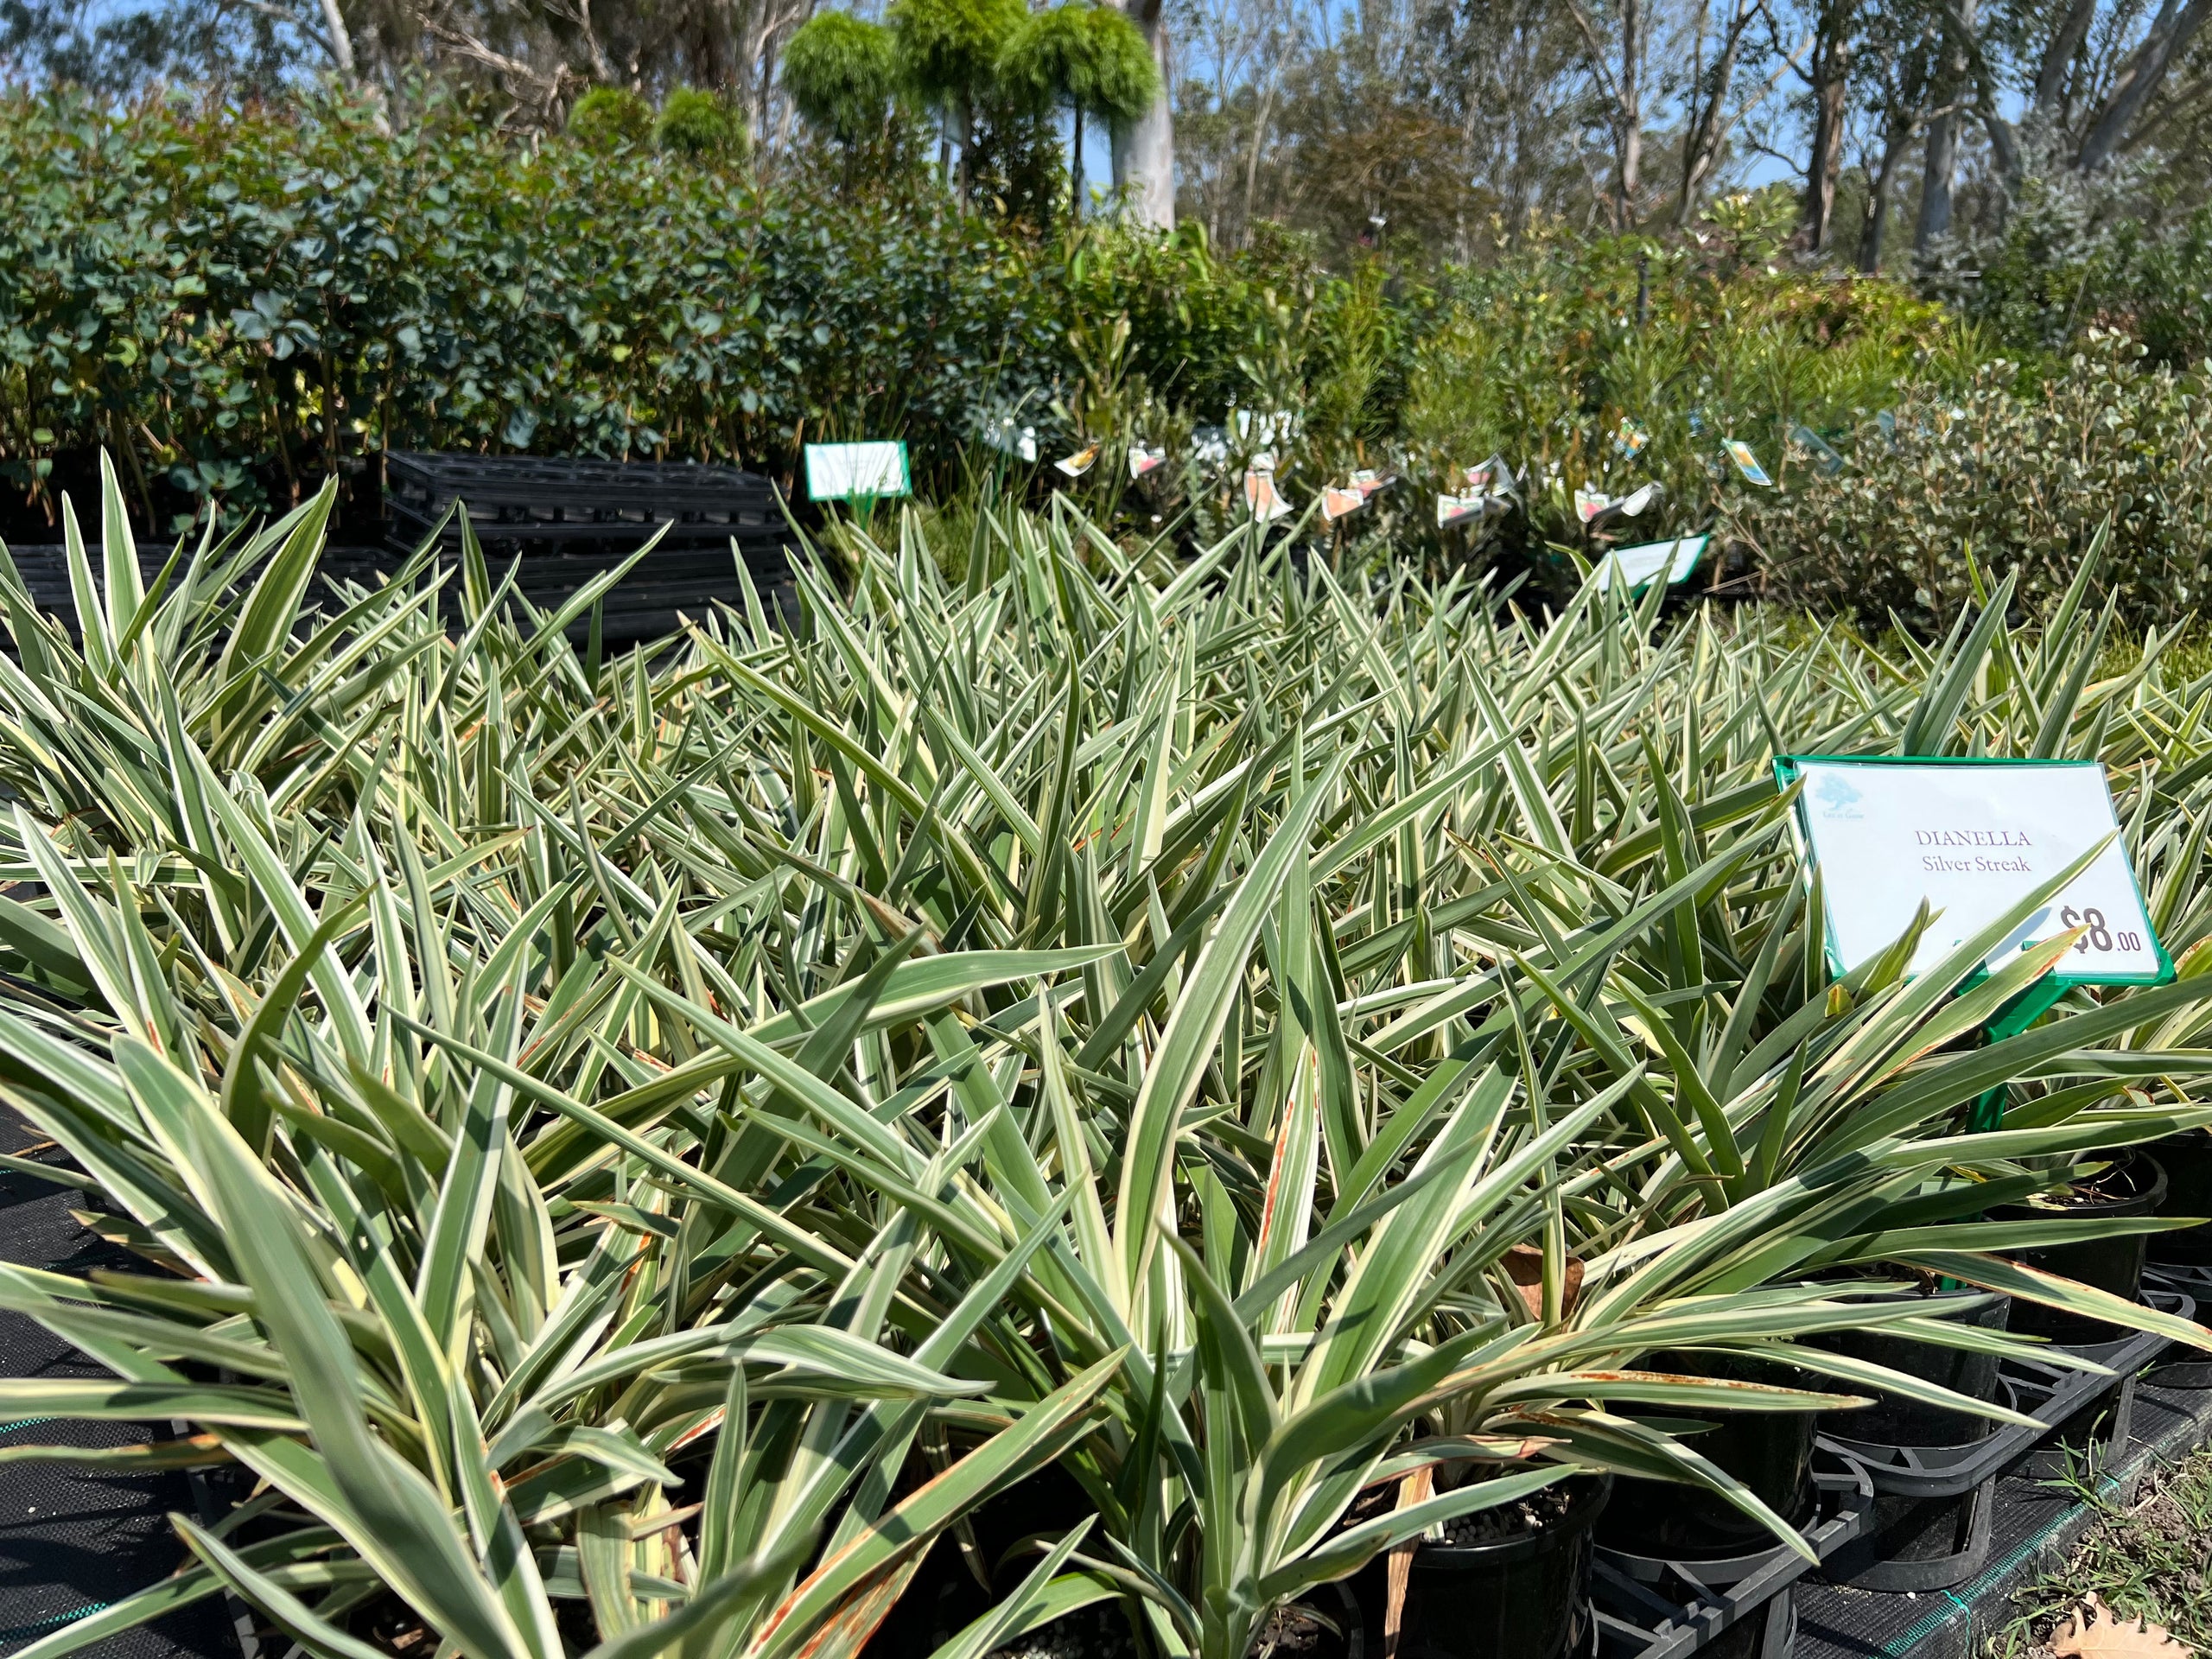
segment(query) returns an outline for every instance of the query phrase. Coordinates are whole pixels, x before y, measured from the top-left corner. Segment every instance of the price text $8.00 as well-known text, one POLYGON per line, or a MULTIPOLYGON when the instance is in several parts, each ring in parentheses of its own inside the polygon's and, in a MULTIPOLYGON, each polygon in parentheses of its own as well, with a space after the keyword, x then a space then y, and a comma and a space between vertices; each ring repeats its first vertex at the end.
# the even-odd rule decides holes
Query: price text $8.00
POLYGON ((2062 909, 2060 918, 2062 925, 2069 929, 2087 924, 2088 931, 2075 944, 2076 952, 2086 953, 2093 950, 2100 953, 2107 953, 2116 949, 2124 951, 2139 950, 2143 945, 2142 936, 2137 931, 2110 930, 2101 910, 2092 907, 2078 912, 2069 906, 2062 909))

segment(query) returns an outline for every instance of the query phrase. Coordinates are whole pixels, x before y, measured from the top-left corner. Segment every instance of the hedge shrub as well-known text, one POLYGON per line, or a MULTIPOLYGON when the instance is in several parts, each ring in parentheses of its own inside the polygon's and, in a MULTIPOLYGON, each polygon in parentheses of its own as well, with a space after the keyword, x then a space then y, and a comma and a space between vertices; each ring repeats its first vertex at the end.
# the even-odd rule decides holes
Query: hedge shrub
POLYGON ((160 488, 172 508, 212 495, 247 512, 385 447, 714 458, 787 473, 796 444, 819 436, 906 434, 923 454, 946 454, 989 402, 1048 391, 1059 360, 1061 301, 1049 266, 984 221, 955 216, 924 186, 842 195, 798 179, 768 187, 643 150, 556 140, 534 151, 507 142, 449 106, 390 133, 346 103, 215 113, 170 101, 112 116, 79 102, 0 101, 0 155, 10 178, 10 213, 0 216, 0 468, 33 492, 56 459, 105 442, 131 460, 142 495, 160 488))
POLYGON ((1987 576, 2018 568, 2020 604, 2031 611, 2065 588, 2080 553, 2109 520, 2107 582, 2127 622, 2170 624, 2194 617, 2212 594, 2212 407, 2206 378, 2143 361, 2144 347, 2125 336, 2098 332, 2055 372, 2027 379, 2010 363, 1986 364, 1955 394, 1931 385, 1907 388, 1894 410, 1867 413, 1843 447, 1850 464, 1833 475, 1810 474, 1789 493, 1746 504, 1742 527, 1763 546, 1773 593, 1884 627, 1894 620, 1921 633, 1948 626, 1974 599, 1968 554, 1987 576))

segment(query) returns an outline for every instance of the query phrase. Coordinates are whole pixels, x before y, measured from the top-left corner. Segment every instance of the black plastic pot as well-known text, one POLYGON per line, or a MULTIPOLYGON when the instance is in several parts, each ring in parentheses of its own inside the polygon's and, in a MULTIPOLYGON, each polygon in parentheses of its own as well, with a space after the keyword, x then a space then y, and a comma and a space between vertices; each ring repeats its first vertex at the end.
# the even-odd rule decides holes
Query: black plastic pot
POLYGON ((1398 1652, 1399 1659, 1565 1659, 1590 1651, 1593 1616, 1588 1597, 1592 1528, 1608 1505, 1611 1478, 1579 1477, 1567 1483, 1567 1510, 1541 1529, 1489 1542, 1463 1546, 1423 1543, 1413 1555, 1398 1652))
MULTIPOLYGON (((1986 1401, 1996 1398, 1999 1357, 1945 1348, 1877 1331, 1835 1332, 1808 1340, 1828 1350, 1947 1388, 1968 1397, 1986 1401)), ((1995 1427, 1991 1420, 1922 1402, 1887 1392, 1877 1392, 1872 1406, 1822 1414, 1821 1431, 1849 1440, 1903 1446, 1965 1446, 1986 1438, 1995 1427)), ((1992 1331, 2005 1331, 2012 1306, 2009 1298, 1999 1297, 1976 1309, 1966 1306, 1985 1294, 1961 1290, 1922 1296, 1907 1292, 1904 1299, 1919 1303, 1925 1315, 1992 1331)))
POLYGON ((1055 1537, 1095 1511, 1082 1487, 1063 1466, 1055 1463, 1015 1484, 971 1512, 967 1534, 994 1582, 989 1591, 979 1584, 954 1533, 948 1530, 933 1541, 917 1572, 864 1648, 864 1659, 925 1659, 1007 1593, 1034 1564, 1033 1554, 1008 1554, 1023 1537, 1041 1533, 1055 1537))
MULTIPOLYGON (((1598 1534, 1601 1546, 1640 1556, 1689 1561, 1732 1558, 1780 1545, 1764 1526, 1705 1488, 1664 1481, 1622 1478, 1598 1534)), ((1816 1419, 1813 1413, 1743 1412, 1715 1414, 1712 1427, 1688 1442, 1702 1456, 1741 1483, 1791 1525, 1800 1525, 1812 1516, 1817 1497, 1810 1465, 1816 1419)), ((1796 1388, 1822 1389, 1822 1380, 1792 1367, 1747 1357, 1661 1353, 1640 1360, 1637 1369, 1796 1388)))
MULTIPOLYGON (((2159 1162, 2138 1148, 2117 1154, 2111 1168, 2100 1180, 2101 1194, 2056 1207, 2019 1205, 2002 1206, 1991 1211, 1991 1219, 2052 1218, 2114 1218, 2155 1214, 2168 1193, 2168 1179, 2159 1162)), ((2135 1300, 2146 1257, 2147 1236, 2139 1234, 2010 1252, 2020 1262, 2131 1300, 2135 1300)), ((2127 1334, 2126 1328, 2022 1300, 2012 1314, 2011 1329, 2068 1345, 2088 1345, 2120 1340, 2127 1334)))
MULTIPOLYGON (((1961 1582, 1980 1568, 1987 1553, 1989 1495, 1984 1485, 1949 1497, 1926 1497, 1878 1491, 1866 1532, 1848 1545, 1832 1568, 1832 1575, 1867 1588, 1931 1590, 1961 1582)), ((1879 1391, 1872 1407, 1823 1414, 1822 1432, 1863 1444, 1921 1448, 1971 1446, 1986 1439, 1997 1427, 1992 1421, 1879 1391)), ((1938 1347, 1877 1332, 1849 1332, 1815 1338, 1822 1346, 1986 1401, 1998 1395, 1998 1357, 1938 1347)), ((2012 1305, 2005 1297, 1974 1308, 1980 1293, 1961 1291, 1912 1297, 1930 1315, 1995 1331, 2005 1329, 2012 1305)))
POLYGON ((2148 1150, 2167 1173, 2167 1192, 2156 1214, 2206 1218, 2202 1225, 2183 1230, 2150 1235, 2147 1243, 2148 1256, 2153 1261, 2195 1265, 2212 1263, 2212 1130, 2196 1128, 2152 1143, 2148 1150))

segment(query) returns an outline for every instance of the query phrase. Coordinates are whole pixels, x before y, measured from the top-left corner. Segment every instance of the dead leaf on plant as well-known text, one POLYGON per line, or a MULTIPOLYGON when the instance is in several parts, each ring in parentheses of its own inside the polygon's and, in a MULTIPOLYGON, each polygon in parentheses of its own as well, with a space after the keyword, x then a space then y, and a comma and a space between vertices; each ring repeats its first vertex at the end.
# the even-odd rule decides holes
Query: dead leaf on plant
POLYGON ((2052 1650, 2056 1659, 2193 1659, 2193 1650, 2173 1638, 2164 1628, 2142 1620, 2123 1621, 2094 1596, 2088 1599, 2087 1608, 2054 1634, 2052 1650))
MULTIPOLYGON (((1513 1281, 1533 1318, 1541 1320, 1543 1316, 1543 1251, 1537 1247, 1517 1243, 1509 1249, 1502 1262, 1510 1279, 1513 1281)), ((1585 1263, 1579 1258, 1569 1256, 1565 1262, 1562 1316, 1572 1315, 1578 1302, 1585 1274, 1585 1263)))

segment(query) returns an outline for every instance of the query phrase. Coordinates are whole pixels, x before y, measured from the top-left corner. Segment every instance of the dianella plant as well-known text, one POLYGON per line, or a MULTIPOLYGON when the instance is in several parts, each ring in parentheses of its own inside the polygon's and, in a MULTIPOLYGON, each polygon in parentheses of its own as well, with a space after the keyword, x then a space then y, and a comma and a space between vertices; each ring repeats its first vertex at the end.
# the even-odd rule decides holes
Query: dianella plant
POLYGON ((2199 1123, 2206 704, 2212 693, 2084 624, 2093 570, 2039 636, 2002 629, 2007 592, 1941 646, 1884 648, 1781 614, 1682 620, 1592 587, 1541 622, 1464 579, 1352 586, 1243 530, 1191 557, 1116 540, 1073 510, 980 515, 956 585, 912 518, 843 541, 844 585, 803 559, 801 632, 752 594, 655 647, 606 660, 571 639, 615 572, 543 614, 468 537, 369 588, 316 575, 327 496, 264 531, 141 562, 111 482, 96 548, 67 519, 78 633, 0 566, 15 659, 1 659, 0 1091, 56 1150, 8 1166, 67 1186, 130 1270, 0 1273, 0 1296, 97 1359, 112 1380, 0 1382, 19 1415, 184 1421, 191 1433, 109 1451, 16 1445, 0 1456, 239 1471, 227 1513, 178 1519, 184 1570, 35 1644, 48 1659, 226 1587, 311 1653, 361 1659, 397 1624, 467 1656, 760 1659, 856 1651, 935 1562, 967 1560, 996 1599, 938 1657, 975 1659, 1087 1604, 1120 1605, 1147 1653, 1243 1659, 1274 1610, 1457 1516, 1606 1470, 1699 1484, 1796 1536, 1675 1427, 1721 1411, 1846 1409, 1877 1389, 2010 1418, 1808 1339, 1877 1326, 1930 1343, 2030 1345, 1928 1316, 1897 1287, 1939 1276, 2212 1344, 2198 1326, 2009 1262, 2007 1250, 2164 1224, 1978 1218, 2079 1160, 2199 1123), (1770 762, 1793 750, 2096 755, 2107 760, 2177 983, 2064 1001, 2016 1037, 1967 1043, 2069 939, 1967 986, 1997 931, 1908 980, 1917 929, 1872 966, 1832 982, 1770 762), (976 1523, 1013 1484, 1057 1465, 1086 1503, 990 1560, 976 1523), (1725 1382, 1654 1363, 1682 1352, 1781 1361, 1805 1386, 1725 1382), (1964 1132, 1974 1101, 2009 1089, 1996 1133, 1964 1132))

